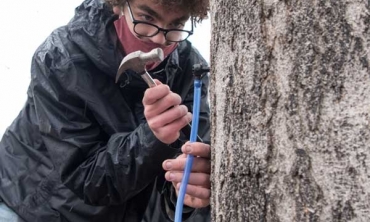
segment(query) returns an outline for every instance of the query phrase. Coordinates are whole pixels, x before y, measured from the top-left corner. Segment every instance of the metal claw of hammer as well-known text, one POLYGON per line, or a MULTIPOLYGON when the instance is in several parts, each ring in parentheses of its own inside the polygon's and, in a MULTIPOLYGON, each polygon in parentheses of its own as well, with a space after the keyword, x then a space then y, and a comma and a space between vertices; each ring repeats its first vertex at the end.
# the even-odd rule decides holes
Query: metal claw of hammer
POLYGON ((145 53, 141 51, 137 51, 130 53, 129 54, 125 56, 120 65, 116 75, 116 83, 117 83, 122 73, 128 69, 130 69, 134 71, 140 75, 148 85, 150 87, 152 87, 156 85, 156 84, 146 69, 146 64, 149 63, 158 62, 163 61, 164 57, 163 50, 160 48, 155 48, 149 52, 145 53))

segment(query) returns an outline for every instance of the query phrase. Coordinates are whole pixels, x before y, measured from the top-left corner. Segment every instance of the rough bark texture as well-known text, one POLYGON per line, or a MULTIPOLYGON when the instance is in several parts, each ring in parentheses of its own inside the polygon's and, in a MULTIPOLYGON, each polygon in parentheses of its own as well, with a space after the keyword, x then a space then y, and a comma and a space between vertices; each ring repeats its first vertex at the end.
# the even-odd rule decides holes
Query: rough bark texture
POLYGON ((212 0, 211 82, 212 126, 212 221, 253 221, 370 221, 370 0, 239 0, 212 0))

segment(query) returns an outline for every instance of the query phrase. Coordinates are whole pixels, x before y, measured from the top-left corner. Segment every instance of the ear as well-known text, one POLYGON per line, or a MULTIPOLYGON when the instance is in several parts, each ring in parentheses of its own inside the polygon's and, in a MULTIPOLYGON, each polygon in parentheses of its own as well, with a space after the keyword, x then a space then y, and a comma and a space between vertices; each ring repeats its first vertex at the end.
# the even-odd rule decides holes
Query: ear
POLYGON ((113 10, 114 14, 121 16, 124 15, 123 11, 123 7, 115 6, 114 5, 113 10))

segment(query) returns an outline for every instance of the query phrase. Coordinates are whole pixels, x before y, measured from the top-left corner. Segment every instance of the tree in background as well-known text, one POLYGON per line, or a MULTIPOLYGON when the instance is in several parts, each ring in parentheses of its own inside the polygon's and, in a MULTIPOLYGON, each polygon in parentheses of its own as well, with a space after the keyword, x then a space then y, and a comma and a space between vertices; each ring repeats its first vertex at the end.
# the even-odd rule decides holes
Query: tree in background
POLYGON ((370 0, 357 0, 212 0, 211 5, 212 17, 211 63, 212 144, 212 221, 253 221, 370 221, 370 0))

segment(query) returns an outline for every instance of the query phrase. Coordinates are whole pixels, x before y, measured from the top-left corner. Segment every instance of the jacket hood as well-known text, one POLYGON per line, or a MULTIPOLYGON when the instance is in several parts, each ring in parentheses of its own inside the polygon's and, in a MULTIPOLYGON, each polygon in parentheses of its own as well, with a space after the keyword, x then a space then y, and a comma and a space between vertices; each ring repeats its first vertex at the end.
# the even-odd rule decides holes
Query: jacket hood
POLYGON ((76 8, 74 16, 68 24, 68 28, 71 39, 94 64, 97 68, 106 73, 115 77, 116 72, 123 56, 113 22, 119 17, 114 14, 112 8, 105 4, 103 0, 85 0, 81 5, 76 8))

